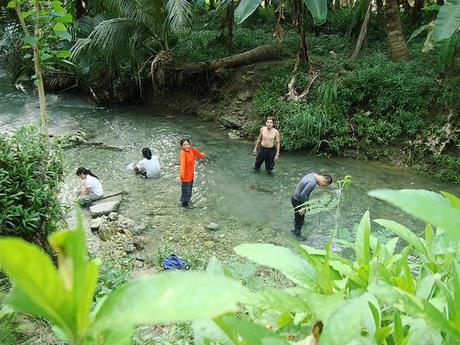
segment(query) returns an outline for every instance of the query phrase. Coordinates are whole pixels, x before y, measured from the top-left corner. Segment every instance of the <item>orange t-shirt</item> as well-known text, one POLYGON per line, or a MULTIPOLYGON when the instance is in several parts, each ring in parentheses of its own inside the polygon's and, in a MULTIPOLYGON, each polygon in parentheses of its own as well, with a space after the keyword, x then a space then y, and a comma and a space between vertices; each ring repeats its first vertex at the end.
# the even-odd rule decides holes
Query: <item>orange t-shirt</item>
POLYGON ((196 149, 191 146, 188 152, 182 149, 180 151, 180 178, 181 182, 191 182, 194 177, 194 165, 196 157, 201 158, 205 158, 205 155, 196 149))

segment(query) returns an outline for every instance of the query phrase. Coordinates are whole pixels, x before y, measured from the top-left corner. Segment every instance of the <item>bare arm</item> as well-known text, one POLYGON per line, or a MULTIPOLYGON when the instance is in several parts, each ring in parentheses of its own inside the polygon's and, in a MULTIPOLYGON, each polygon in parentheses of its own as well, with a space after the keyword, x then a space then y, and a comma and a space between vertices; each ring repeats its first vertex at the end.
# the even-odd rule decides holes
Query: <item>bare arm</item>
POLYGON ((276 153, 275 159, 276 161, 279 157, 280 149, 280 138, 279 131, 277 131, 275 137, 276 153))
POLYGON ((86 188, 83 188, 80 194, 80 196, 83 196, 88 194, 93 190, 89 187, 84 187, 86 188))
POLYGON ((257 149, 260 144, 262 140, 262 129, 261 127, 259 135, 255 143, 255 146, 253 150, 253 154, 254 156, 257 152, 257 149))

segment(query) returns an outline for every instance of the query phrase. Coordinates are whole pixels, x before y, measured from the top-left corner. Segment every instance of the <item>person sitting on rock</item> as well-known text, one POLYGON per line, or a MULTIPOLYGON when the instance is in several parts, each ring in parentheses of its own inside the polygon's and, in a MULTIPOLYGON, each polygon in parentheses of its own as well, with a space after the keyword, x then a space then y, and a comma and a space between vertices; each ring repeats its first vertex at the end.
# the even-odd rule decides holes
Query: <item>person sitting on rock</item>
POLYGON ((84 167, 79 167, 76 172, 76 175, 80 177, 83 181, 83 188, 79 194, 79 201, 80 205, 85 206, 89 206, 94 201, 102 198, 103 194, 103 190, 102 185, 98 177, 94 174, 88 169, 84 167))
POLYGON ((151 150, 147 147, 142 149, 142 154, 144 158, 136 164, 133 164, 133 169, 135 173, 140 175, 146 178, 156 178, 160 177, 160 166, 159 161, 156 155, 152 154, 151 150))

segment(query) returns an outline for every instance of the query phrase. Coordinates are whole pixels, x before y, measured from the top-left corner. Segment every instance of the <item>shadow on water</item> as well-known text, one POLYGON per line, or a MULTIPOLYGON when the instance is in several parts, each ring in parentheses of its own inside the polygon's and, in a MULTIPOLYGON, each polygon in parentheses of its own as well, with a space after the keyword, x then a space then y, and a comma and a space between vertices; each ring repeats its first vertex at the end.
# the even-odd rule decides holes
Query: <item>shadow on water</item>
MULTIPOLYGON (((192 248, 205 248, 209 253, 218 255, 243 242, 267 242, 287 244, 294 239, 290 233, 293 220, 290 197, 298 181, 304 174, 313 171, 331 174, 336 180, 350 174, 353 178, 353 185, 345 194, 339 222, 342 227, 352 229, 367 209, 371 210, 371 218, 390 218, 400 221, 410 228, 420 231, 422 226, 398 210, 367 196, 367 191, 378 188, 421 188, 435 191, 444 190, 460 195, 460 187, 442 183, 428 176, 409 170, 373 162, 313 157, 303 153, 282 153, 271 176, 263 170, 256 173, 253 169, 252 143, 230 140, 214 124, 198 122, 195 118, 177 115, 156 114, 154 109, 139 107, 104 109, 95 107, 85 99, 63 95, 49 97, 50 129, 52 133, 81 130, 93 135, 95 141, 102 141, 108 145, 127 148, 122 153, 89 146, 73 148, 65 151, 65 190, 71 196, 81 185, 75 174, 76 167, 83 165, 89 167, 101 178, 105 191, 124 190, 128 193, 119 211, 126 216, 148 225, 155 244, 169 243, 173 246, 184 246, 192 248), (180 185, 176 180, 178 172, 178 143, 181 137, 190 138, 193 145, 206 154, 208 158, 197 161, 192 210, 179 207, 180 185), (125 172, 125 164, 141 160, 141 148, 148 146, 158 155, 162 168, 162 177, 157 180, 146 180, 125 172), (211 232, 204 227, 211 222, 219 223, 219 230, 211 232)), ((19 93, 0 83, 0 131, 11 131, 17 126, 34 122, 37 116, 38 105, 33 95, 19 93)), ((317 246, 324 245, 334 221, 330 215, 324 213, 307 217, 304 232, 307 243, 317 246)), ((316 188, 311 198, 319 197, 324 193, 334 193, 331 189, 316 188)))

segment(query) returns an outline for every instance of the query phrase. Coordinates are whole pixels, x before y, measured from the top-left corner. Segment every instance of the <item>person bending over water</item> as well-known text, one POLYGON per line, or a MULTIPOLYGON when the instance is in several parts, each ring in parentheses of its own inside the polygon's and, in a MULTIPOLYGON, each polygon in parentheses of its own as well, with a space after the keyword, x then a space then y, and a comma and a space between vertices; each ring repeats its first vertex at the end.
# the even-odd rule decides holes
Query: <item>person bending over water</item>
POLYGON ((294 213, 295 217, 294 222, 294 228, 292 231, 295 235, 300 236, 301 232, 301 228, 304 222, 305 215, 306 209, 301 209, 297 207, 308 201, 311 193, 317 185, 324 187, 325 186, 329 186, 332 182, 332 177, 329 175, 321 175, 314 173, 309 173, 301 178, 291 198, 291 202, 294 209, 294 213))
POLYGON ((256 158, 254 169, 259 170, 263 162, 265 161, 265 168, 269 173, 273 170, 275 163, 279 158, 280 146, 280 138, 278 129, 273 128, 274 122, 272 117, 267 117, 266 125, 260 129, 260 133, 256 141, 255 146, 253 150, 253 154, 256 158))
POLYGON ((156 155, 152 153, 150 149, 146 147, 142 149, 142 154, 144 158, 136 164, 133 165, 133 170, 134 168, 135 173, 147 178, 156 178, 160 177, 160 165, 158 159, 156 155))
POLYGON ((79 201, 80 205, 85 206, 89 206, 94 201, 100 199, 103 195, 103 190, 102 185, 98 177, 89 170, 84 167, 79 167, 76 172, 76 175, 80 177, 83 181, 83 188, 79 194, 79 201))
POLYGON ((180 175, 178 179, 181 183, 181 198, 180 200, 183 207, 189 207, 189 202, 192 196, 192 192, 194 177, 194 170, 195 158, 205 158, 205 154, 202 153, 190 145, 190 139, 181 139, 180 144, 180 175))

